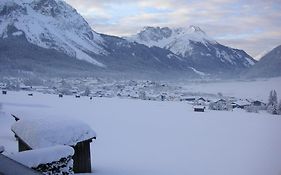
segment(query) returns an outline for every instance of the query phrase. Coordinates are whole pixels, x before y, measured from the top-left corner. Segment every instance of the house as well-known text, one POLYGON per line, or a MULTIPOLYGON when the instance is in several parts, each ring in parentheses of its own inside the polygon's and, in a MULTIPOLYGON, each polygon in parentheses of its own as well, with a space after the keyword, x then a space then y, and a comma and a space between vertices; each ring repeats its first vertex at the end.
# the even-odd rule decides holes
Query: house
POLYGON ((21 84, 20 87, 21 90, 29 91, 33 89, 32 88, 31 86, 27 86, 23 84, 21 84))
POLYGON ((155 101, 160 101, 161 99, 161 95, 152 94, 148 94, 146 99, 148 100, 155 101))
POLYGON ((194 101, 194 103, 195 105, 204 106, 206 105, 207 100, 202 97, 199 98, 194 101))
POLYGON ((197 101, 201 101, 206 102, 207 100, 202 97, 201 97, 197 99, 197 101))
POLYGON ((186 97, 184 97, 179 100, 181 101, 194 102, 196 99, 197 98, 189 97, 184 98, 186 97))
POLYGON ((194 112, 204 112, 205 110, 205 106, 194 106, 193 109, 194 107, 194 112))
POLYGON ((98 91, 94 93, 93 92, 93 97, 104 97, 105 96, 105 92, 103 91, 99 91, 101 90, 98 91))
POLYGON ((14 133, 18 141, 18 148, 19 152, 23 151, 36 149, 45 148, 58 145, 65 145, 70 146, 74 148, 75 152, 73 156, 73 169, 75 173, 91 173, 91 155, 90 144, 94 138, 96 140, 96 134, 88 125, 83 123, 79 121, 67 120, 62 120, 54 119, 52 120, 44 118, 37 118, 35 119, 21 119, 16 122, 12 125, 11 129, 14 133), (29 129, 32 128, 32 130, 29 129))
POLYGON ((63 96, 63 94, 59 94, 59 98, 62 98, 63 96))
POLYGON ((236 108, 245 109, 245 107, 247 107, 251 105, 251 103, 245 100, 239 100, 235 102, 232 102, 231 104, 233 108, 236 108))
POLYGON ((49 88, 50 87, 42 86, 32 86, 31 88, 39 92, 44 92, 48 90, 49 88))
POLYGON ((0 89, 6 89, 7 88, 7 84, 4 83, 0 83, 0 89))
POLYGON ((232 109, 232 108, 231 104, 227 101, 223 99, 218 99, 220 100, 216 100, 212 102, 209 104, 209 108, 212 110, 228 110, 232 109))
POLYGON ((258 107, 266 107, 266 103, 263 102, 258 100, 254 100, 256 101, 252 101, 251 104, 252 105, 258 107))
POLYGON ((6 95, 7 93, 6 89, 5 91, 4 89, 2 92, 3 95, 6 95))

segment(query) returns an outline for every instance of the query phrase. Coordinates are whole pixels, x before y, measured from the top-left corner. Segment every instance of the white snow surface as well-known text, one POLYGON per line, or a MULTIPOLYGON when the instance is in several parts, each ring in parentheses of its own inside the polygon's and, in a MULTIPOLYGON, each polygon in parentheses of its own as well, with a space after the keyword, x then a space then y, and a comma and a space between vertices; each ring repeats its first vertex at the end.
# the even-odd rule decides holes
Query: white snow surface
POLYGON ((28 41, 31 43, 44 48, 54 49, 81 60, 84 60, 101 67, 106 67, 86 53, 90 52, 97 54, 102 54, 106 55, 108 53, 102 48, 103 40, 99 34, 92 30, 86 21, 70 6, 61 0, 56 0, 46 1, 49 6, 44 6, 37 9, 36 4, 40 1, 32 0, 12 0, 14 1, 6 0, 0 0, 0 10, 5 7, 16 8, 16 10, 14 10, 7 15, 1 15, 0 18, 1 21, 0 26, 0 37, 5 38, 8 36, 8 26, 12 26, 16 27, 17 32, 13 33, 14 36, 18 36, 19 32, 23 32, 28 41))
POLYGON ((24 119, 26 118, 21 119, 12 125, 12 131, 16 133, 19 137, 25 141, 31 148, 35 149, 53 146, 58 145, 64 145, 75 146, 79 142, 90 139, 96 136, 95 132, 86 124, 77 120, 56 119, 44 118, 38 118, 33 117, 32 119, 24 119))
POLYGON ((60 145, 61 146, 56 146, 45 148, 38 149, 26 151, 21 152, 8 155, 8 157, 30 168, 39 166, 41 164, 45 164, 54 162, 58 161, 62 158, 66 158, 74 155, 74 149, 72 148, 73 147, 60 145))
POLYGON ((276 77, 278 78, 263 79, 259 79, 247 81, 237 80, 238 81, 233 80, 227 81, 221 81, 215 82, 217 81, 195 82, 183 83, 181 84, 177 83, 177 85, 182 86, 184 90, 185 91, 192 92, 216 94, 221 93, 225 96, 230 96, 235 97, 239 99, 251 99, 258 100, 266 102, 268 101, 269 94, 271 90, 276 90, 280 97, 281 95, 281 77, 276 77))
POLYGON ((188 67, 191 69, 196 73, 201 76, 205 76, 206 74, 203 72, 199 71, 196 69, 192 67, 188 67))
POLYGON ((247 101, 243 100, 239 100, 236 102, 235 103, 242 106, 243 105, 251 105, 251 103, 247 101))
MULTIPOLYGON (((17 152, 17 144, 13 134, 10 130, 10 126, 15 122, 10 116, 11 112, 17 111, 23 114, 24 119, 30 118, 26 114, 31 113, 37 116, 44 114, 50 118, 76 119, 86 122, 99 133, 99 137, 91 146, 92 167, 95 175, 166 175, 176 174, 181 175, 189 174, 194 175, 280 175, 281 169, 281 136, 281 117, 264 112, 256 113, 249 113, 239 109, 232 111, 213 111, 207 110, 203 113, 194 112, 192 106, 184 102, 160 102, 111 98, 95 98, 91 99, 84 97, 77 99, 71 95, 60 98, 56 95, 48 95, 36 93, 31 98, 27 96, 27 92, 10 92, 6 95, 0 95, 0 101, 3 105, 4 114, 0 116, 0 143, 6 147, 6 153, 17 152)), ((247 82, 230 83, 236 87, 232 89, 229 83, 217 83, 217 91, 230 92, 238 96, 245 94, 253 98, 260 94, 269 95, 268 89, 276 89, 278 94, 281 94, 279 83, 275 81, 247 82)), ((215 91, 215 86, 209 86, 201 83, 197 88, 208 90, 215 91)))

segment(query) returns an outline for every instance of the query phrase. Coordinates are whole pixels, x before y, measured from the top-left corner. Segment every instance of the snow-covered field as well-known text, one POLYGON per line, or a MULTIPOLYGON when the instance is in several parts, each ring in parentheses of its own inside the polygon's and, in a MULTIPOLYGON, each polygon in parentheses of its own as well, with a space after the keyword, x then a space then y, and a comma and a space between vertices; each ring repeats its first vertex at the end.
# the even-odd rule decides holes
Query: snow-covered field
POLYGON ((46 95, 35 92, 33 97, 27 96, 28 92, 10 92, 6 95, 0 95, 0 101, 3 105, 0 117, 0 145, 4 145, 6 149, 5 155, 17 151, 17 143, 10 129, 15 120, 9 115, 13 113, 25 118, 38 117, 72 119, 76 119, 86 122, 97 132, 97 140, 91 144, 93 173, 97 175, 169 175, 173 174, 180 175, 266 175, 281 175, 281 117, 268 114, 264 112, 257 113, 247 113, 241 110, 227 111, 207 111, 203 113, 197 113, 193 112, 192 106, 184 102, 176 102, 166 101, 162 102, 112 98, 95 98, 91 100, 85 97, 78 99, 72 96, 65 96, 61 99, 56 95, 46 95))
POLYGON ((278 78, 263 79, 259 79, 254 81, 236 81, 214 82, 209 82, 201 83, 203 82, 195 83, 186 83, 179 85, 183 87, 184 91, 192 92, 205 93, 214 94, 221 93, 225 96, 233 96, 233 97, 245 99, 246 98, 250 98, 267 102, 270 90, 276 90, 277 94, 281 97, 281 77, 276 77, 278 78))

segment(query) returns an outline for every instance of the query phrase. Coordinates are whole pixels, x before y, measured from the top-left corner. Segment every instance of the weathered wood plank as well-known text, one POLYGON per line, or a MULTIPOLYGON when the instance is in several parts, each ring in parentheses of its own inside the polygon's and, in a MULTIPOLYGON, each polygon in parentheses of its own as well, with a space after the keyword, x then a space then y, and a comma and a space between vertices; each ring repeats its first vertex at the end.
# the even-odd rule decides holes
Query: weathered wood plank
POLYGON ((91 173, 91 157, 90 146, 91 140, 86 140, 88 141, 80 142, 74 147, 75 151, 75 153, 73 157, 74 162, 74 166, 73 168, 75 173, 91 173))

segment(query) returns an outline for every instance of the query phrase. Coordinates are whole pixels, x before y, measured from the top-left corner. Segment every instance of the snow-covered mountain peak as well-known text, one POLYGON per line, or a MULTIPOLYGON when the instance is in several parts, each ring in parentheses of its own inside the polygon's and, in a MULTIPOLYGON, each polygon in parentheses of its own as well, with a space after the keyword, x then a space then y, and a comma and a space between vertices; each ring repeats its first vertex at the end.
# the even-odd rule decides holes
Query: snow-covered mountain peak
POLYGON ((98 62, 89 55, 89 53, 106 55, 107 53, 103 48, 103 40, 101 36, 91 29, 91 28, 81 15, 79 15, 75 9, 61 0, 1 0, 0 7, 0 38, 17 37, 15 36, 24 35, 27 40, 31 43, 47 49, 54 49, 63 52, 68 55, 83 60, 90 62, 99 66, 105 66, 98 62))
MULTIPOLYGON (((144 27, 138 34, 127 38, 132 40, 136 39, 140 41, 149 42, 156 42, 167 39, 170 41, 176 39, 182 38, 184 35, 184 39, 188 41, 204 42, 207 41, 213 41, 213 39, 212 39, 206 35, 206 34, 201 28, 197 26, 192 25, 188 27, 171 28, 167 27, 153 27, 147 26, 149 27, 144 27)), ((147 44, 151 46, 148 42, 147 44)))
POLYGON ((192 49, 190 45, 191 42, 198 42, 205 45, 209 43, 218 43, 210 37, 199 27, 191 25, 191 26, 187 27, 183 27, 175 28, 172 29, 167 27, 159 28, 161 27, 145 27, 142 31, 137 34, 130 37, 126 37, 126 39, 130 41, 134 41, 148 46, 150 47, 155 46, 168 49, 175 53, 183 56, 190 53, 192 49))
POLYGON ((145 27, 140 31, 142 32, 139 32, 137 37, 141 40, 148 41, 148 42, 151 41, 157 41, 170 37, 172 33, 172 30, 170 28, 166 27, 162 28, 158 27, 145 27))
POLYGON ((162 48, 169 50, 175 54, 180 56, 186 58, 186 60, 192 60, 194 64, 198 64, 201 68, 198 70, 208 69, 213 66, 214 68, 219 69, 219 66, 226 65, 230 67, 243 68, 247 68, 252 66, 256 62, 251 57, 244 52, 240 50, 230 48, 222 45, 217 42, 206 34, 201 28, 197 26, 192 25, 187 27, 170 28, 166 27, 161 28, 159 27, 145 27, 142 31, 135 35, 130 37, 125 38, 129 41, 140 43, 150 47, 154 46, 162 48))
POLYGON ((193 32, 200 32, 205 34, 205 33, 201 28, 197 26, 192 25, 188 27, 190 28, 189 29, 193 32))
POLYGON ((176 28, 175 31, 177 34, 196 34, 204 36, 207 36, 205 32, 199 27, 197 26, 191 25, 188 27, 184 27, 176 28))
POLYGON ((177 40, 188 41, 195 42, 199 42, 204 44, 209 43, 216 43, 216 41, 207 35, 201 28, 197 26, 192 25, 188 27, 184 27, 176 28, 172 31, 174 31, 174 36, 177 40))

